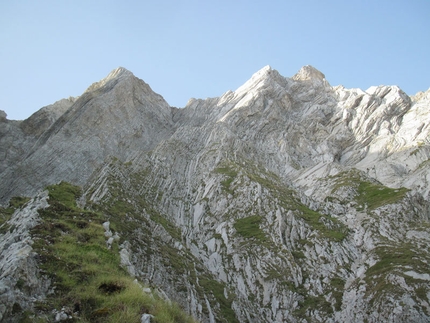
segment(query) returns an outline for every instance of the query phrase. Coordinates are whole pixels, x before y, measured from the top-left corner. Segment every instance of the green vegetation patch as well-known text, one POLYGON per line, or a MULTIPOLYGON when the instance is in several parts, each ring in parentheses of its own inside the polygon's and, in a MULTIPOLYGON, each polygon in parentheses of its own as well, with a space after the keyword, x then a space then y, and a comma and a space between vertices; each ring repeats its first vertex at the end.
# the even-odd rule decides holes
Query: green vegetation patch
POLYGON ((8 207, 0 207, 0 235, 2 232, 2 228, 3 224, 9 220, 15 211, 25 205, 30 199, 31 198, 25 197, 13 197, 9 202, 9 203, 8 207))
POLYGON ((404 198, 406 194, 409 190, 405 188, 394 189, 383 185, 376 181, 371 181, 355 169, 340 173, 330 178, 335 179, 335 184, 332 189, 332 193, 335 193, 336 191, 345 187, 350 187, 356 190, 355 201, 362 205, 366 205, 371 210, 375 209, 384 205, 395 203, 404 198))
POLYGON ((231 194, 235 191, 231 189, 231 185, 233 181, 234 181, 238 174, 238 173, 233 163, 225 163, 221 166, 216 168, 215 171, 216 173, 221 174, 225 176, 225 178, 221 183, 222 186, 225 191, 231 194))
POLYGON ((9 202, 9 207, 16 209, 23 207, 30 199, 29 197, 13 197, 9 202))
POLYGON ((367 270, 366 275, 369 282, 373 280, 375 276, 385 275, 397 269, 406 268, 412 268, 419 272, 428 272, 428 267, 427 263, 430 259, 426 259, 425 254, 415 249, 413 245, 409 243, 405 243, 405 244, 393 246, 381 246, 376 248, 375 250, 379 260, 378 262, 367 270))
POLYGON ((206 293, 211 293, 215 298, 219 304, 221 313, 223 317, 223 322, 230 323, 234 323, 239 322, 236 317, 235 313, 232 308, 232 303, 233 299, 232 295, 226 298, 224 292, 225 288, 224 284, 217 281, 208 277, 199 277, 199 283, 204 289, 206 293))
POLYGON ((368 182, 360 182, 358 189, 359 194, 357 198, 357 202, 363 204, 367 204, 368 208, 372 210, 384 205, 395 203, 404 198, 406 194, 409 190, 405 188, 394 189, 384 186, 380 184, 376 184, 368 182))
POLYGON ((273 280, 275 279, 280 281, 282 283, 289 284, 291 283, 286 281, 288 278, 292 276, 290 271, 286 268, 283 268, 282 266, 274 264, 267 264, 267 267, 265 273, 266 275, 265 280, 273 280))
POLYGON ((304 220, 312 227, 317 230, 325 237, 332 240, 339 242, 343 240, 346 236, 348 232, 347 227, 340 223, 338 220, 325 215, 311 209, 302 203, 296 202, 295 205, 296 209, 300 211, 304 220))
MULTIPOLYGON (((379 261, 366 271, 367 295, 372 295, 371 303, 373 304, 378 300, 383 300, 384 295, 391 298, 398 296, 401 297, 405 292, 409 294, 411 292, 405 290, 400 286, 391 282, 387 278, 389 274, 393 274, 402 276, 410 287, 414 288, 416 292, 411 296, 421 298, 427 302, 426 294, 430 291, 428 284, 423 284, 423 281, 417 280, 404 274, 404 271, 411 270, 421 273, 428 272, 428 264, 430 260, 426 253, 419 250, 409 243, 386 246, 380 246, 375 249, 379 261)), ((422 310, 427 310, 423 306, 422 310)), ((421 304, 421 302, 416 303, 421 304)))
MULTIPOLYGON (((297 215, 302 218, 323 237, 335 241, 342 241, 348 233, 348 228, 337 219, 310 209, 299 200, 295 195, 294 191, 283 184, 277 175, 268 171, 252 162, 246 161, 241 164, 229 161, 222 163, 222 167, 215 168, 216 173, 224 174, 231 179, 235 178, 238 174, 238 169, 251 180, 258 183, 269 191, 274 196, 285 209, 297 211, 297 215)), ((254 237, 262 241, 266 241, 266 237, 260 227, 261 217, 255 216, 236 221, 235 226, 238 233, 246 238, 254 237)), ((223 188, 230 190, 230 181, 227 187, 223 188)))
POLYGON ((330 284, 330 288, 332 288, 332 294, 336 302, 335 305, 336 312, 341 310, 343 294, 345 284, 345 280, 341 278, 337 277, 336 277, 331 280, 330 284))
POLYGON ((166 266, 170 266, 174 269, 176 273, 181 275, 186 274, 192 263, 192 261, 185 255, 182 252, 168 244, 162 244, 158 250, 163 257, 164 265, 166 266))
POLYGON ((267 237, 263 231, 260 227, 263 217, 256 215, 252 216, 238 219, 237 218, 234 224, 234 228, 235 228, 237 233, 243 237, 249 239, 255 239, 260 242, 264 242, 267 241, 267 237))
POLYGON ((181 235, 182 237, 181 231, 179 228, 174 225, 174 224, 152 208, 147 209, 148 212, 149 210, 151 220, 155 222, 160 224, 172 237, 173 238, 179 241, 181 241, 181 235))
POLYGON ((360 172, 359 171, 355 169, 350 169, 352 170, 345 171, 332 176, 327 177, 332 180, 334 180, 334 185, 331 192, 332 194, 339 190, 340 189, 344 189, 344 187, 348 187, 357 188, 361 180, 360 172))
POLYGON ((125 200, 116 200, 108 209, 107 211, 112 215, 123 217, 125 217, 128 213, 132 213, 135 210, 132 204, 125 200))
POLYGON ((53 309, 67 308, 74 317, 72 321, 87 322, 134 322, 139 323, 143 313, 153 314, 156 322, 194 322, 194 320, 179 309, 177 305, 163 301, 156 296, 143 293, 141 286, 135 283, 133 278, 121 267, 117 244, 113 245, 112 250, 107 248, 102 223, 106 220, 101 213, 80 209, 75 202, 81 192, 79 188, 63 182, 49 187, 50 207, 39 211, 42 222, 31 231, 35 241, 33 247, 38 254, 40 267, 44 274, 51 278, 55 293, 47 297, 46 302, 39 304, 40 322, 48 322, 53 309))
POLYGON ((303 301, 299 303, 300 307, 295 310, 294 312, 298 317, 302 318, 311 317, 312 315, 312 311, 317 309, 328 314, 333 314, 333 309, 330 303, 322 296, 314 296, 308 295, 304 297, 303 301))
POLYGON ((323 237, 337 241, 341 241, 346 237, 348 230, 346 226, 336 219, 324 214, 318 212, 311 209, 302 203, 300 201, 294 194, 293 190, 286 187, 276 175, 263 169, 253 165, 247 168, 246 175, 252 180, 269 190, 279 201, 282 206, 286 209, 298 211, 300 217, 302 217, 310 226, 318 231, 323 237))
POLYGON ((61 204, 70 209, 75 209, 77 208, 76 204, 76 200, 81 196, 82 192, 81 188, 66 182, 61 182, 61 184, 48 186, 47 188, 49 192, 49 199, 61 204))
POLYGON ((304 259, 306 258, 304 254, 301 250, 297 250, 297 251, 292 250, 291 252, 295 260, 304 259))
POLYGON ((120 217, 121 219, 117 225, 121 229, 127 224, 129 228, 121 231, 127 234, 134 224, 142 229, 140 224, 147 221, 142 215, 142 210, 146 211, 149 215, 151 220, 159 224, 175 239, 181 241, 181 230, 156 210, 153 202, 162 200, 163 194, 147 185, 149 170, 147 169, 135 172, 130 168, 130 162, 123 164, 118 159, 113 159, 112 164, 116 170, 115 174, 109 174, 107 184, 109 188, 107 196, 101 203, 92 205, 93 208, 105 211, 112 219, 120 217), (141 186, 145 186, 148 190, 143 194, 139 193, 141 186))

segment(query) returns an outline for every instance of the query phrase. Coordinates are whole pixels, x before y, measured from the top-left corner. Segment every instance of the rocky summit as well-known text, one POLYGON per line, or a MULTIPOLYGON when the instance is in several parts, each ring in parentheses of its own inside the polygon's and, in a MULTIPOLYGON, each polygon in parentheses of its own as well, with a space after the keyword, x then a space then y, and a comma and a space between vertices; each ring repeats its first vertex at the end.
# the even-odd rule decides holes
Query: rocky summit
MULTIPOLYGON (((66 262, 66 249, 49 247, 68 241, 68 248, 86 246, 83 252, 101 267, 104 259, 117 259, 118 265, 145 290, 168 302, 177 303, 182 310, 201 322, 430 322, 430 90, 410 97, 397 86, 375 86, 365 90, 331 86, 323 73, 311 66, 305 66, 289 79, 267 65, 235 91, 228 91, 219 98, 191 99, 183 109, 173 108, 146 83, 124 68, 115 69, 104 79, 92 85, 79 97, 64 99, 42 109, 23 121, 8 120, 4 112, 0 114, 0 201, 3 205, 0 222, 0 322, 18 322, 24 317, 43 322, 60 321, 115 322, 114 313, 127 305, 100 305, 102 300, 93 295, 122 295, 129 284, 102 281, 91 297, 74 292, 74 286, 100 275, 95 269, 83 269, 82 262, 67 266, 68 275, 77 279, 69 285, 54 263, 66 262)), ((153 305, 145 305, 135 322, 184 322, 179 319, 164 320, 153 305)))

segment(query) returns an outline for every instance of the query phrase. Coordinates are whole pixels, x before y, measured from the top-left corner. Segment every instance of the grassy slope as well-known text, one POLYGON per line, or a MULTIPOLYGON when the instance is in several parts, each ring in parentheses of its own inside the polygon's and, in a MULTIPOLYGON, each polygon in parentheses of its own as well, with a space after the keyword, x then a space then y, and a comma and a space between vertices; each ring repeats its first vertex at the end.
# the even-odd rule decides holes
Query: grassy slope
POLYGON ((166 302, 153 295, 144 293, 140 285, 136 283, 120 265, 118 245, 114 244, 110 251, 106 246, 102 224, 105 220, 101 213, 90 212, 77 207, 75 201, 80 195, 80 188, 64 183, 48 187, 50 208, 40 211, 43 222, 33 229, 34 243, 34 249, 39 254, 40 266, 44 274, 51 278, 55 293, 47 297, 46 301, 37 304, 38 314, 37 319, 28 313, 22 316, 22 322, 47 322, 52 320, 52 310, 65 308, 74 318, 70 321, 83 322, 140 322, 140 318, 143 313, 149 313, 155 316, 155 322, 194 322, 194 320, 179 309, 177 305, 166 302))

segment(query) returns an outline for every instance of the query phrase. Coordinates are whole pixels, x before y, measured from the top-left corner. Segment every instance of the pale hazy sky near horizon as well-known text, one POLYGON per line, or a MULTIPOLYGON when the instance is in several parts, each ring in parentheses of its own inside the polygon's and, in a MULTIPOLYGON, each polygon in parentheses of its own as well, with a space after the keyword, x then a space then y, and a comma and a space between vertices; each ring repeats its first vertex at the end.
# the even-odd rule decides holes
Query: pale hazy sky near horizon
POLYGON ((430 0, 365 0, 361 1, 319 0, 271 0, 165 1, 96 0, 53 1, 12 1, 2 0, 0 4, 0 110, 4 110, 10 119, 24 119, 41 108, 63 98, 80 95, 91 84, 103 78, 116 67, 123 66, 145 81, 172 106, 184 107, 190 97, 203 98, 219 96, 228 90, 235 90, 265 65, 269 65, 285 76, 292 77, 303 65, 311 65, 323 72, 331 85, 343 85, 348 88, 357 87, 364 90, 373 85, 397 85, 410 95, 430 88, 430 0))

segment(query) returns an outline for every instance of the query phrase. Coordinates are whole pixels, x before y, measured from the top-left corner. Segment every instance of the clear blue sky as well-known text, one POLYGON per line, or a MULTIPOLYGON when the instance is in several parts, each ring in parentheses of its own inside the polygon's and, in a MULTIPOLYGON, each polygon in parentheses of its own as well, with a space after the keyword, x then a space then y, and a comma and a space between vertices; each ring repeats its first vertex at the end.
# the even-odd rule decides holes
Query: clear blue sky
POLYGON ((0 4, 0 110, 6 111, 9 119, 24 119, 42 107, 65 97, 80 95, 88 86, 104 77, 115 67, 124 66, 145 81, 172 106, 183 107, 190 97, 201 98, 220 96, 229 89, 234 90, 244 83, 255 72, 266 65, 270 65, 284 76, 291 77, 304 65, 312 65, 324 73, 330 84, 366 89, 372 85, 399 85, 408 95, 430 88, 430 0, 323 1, 319 0, 247 0, 189 1, 185 0, 131 1, 127 0, 103 1, 58 0, 46 1, 2 0, 0 4))

